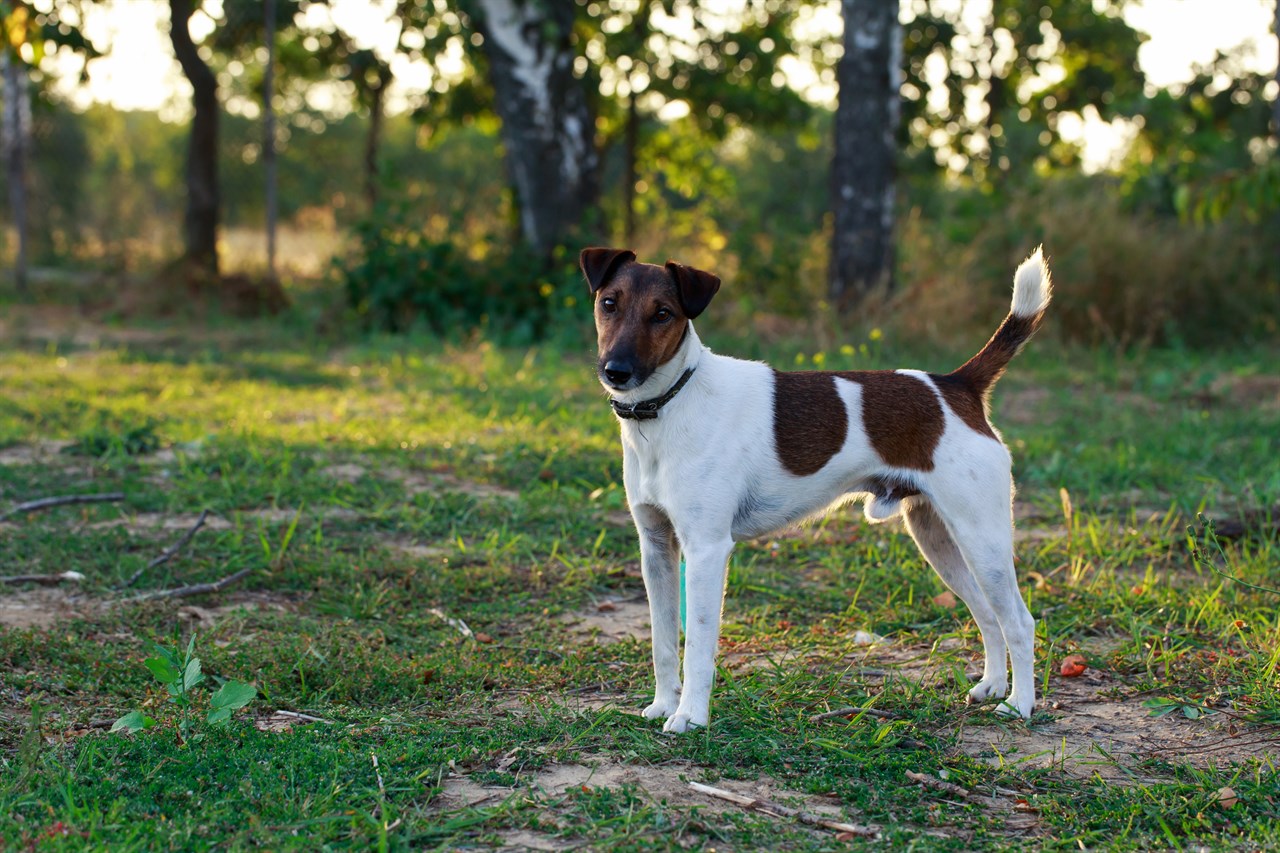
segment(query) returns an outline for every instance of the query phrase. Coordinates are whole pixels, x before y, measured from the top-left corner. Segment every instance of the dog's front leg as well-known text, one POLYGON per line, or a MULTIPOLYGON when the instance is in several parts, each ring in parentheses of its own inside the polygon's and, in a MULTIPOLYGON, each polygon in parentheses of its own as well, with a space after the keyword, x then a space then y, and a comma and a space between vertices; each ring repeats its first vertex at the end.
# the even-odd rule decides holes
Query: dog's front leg
POLYGON ((669 718, 676 712, 681 692, 678 649, 679 629, 679 548, 674 530, 666 514, 656 507, 641 504, 632 509, 640 536, 641 567, 650 609, 653 665, 656 682, 654 701, 641 712, 646 719, 669 718))
POLYGON ((678 733, 684 732, 693 726, 707 726, 709 719, 709 705, 717 654, 727 566, 733 543, 727 533, 723 538, 704 542, 685 543, 684 550, 687 564, 685 589, 687 618, 684 665, 684 689, 677 711, 666 722, 663 730, 678 733))

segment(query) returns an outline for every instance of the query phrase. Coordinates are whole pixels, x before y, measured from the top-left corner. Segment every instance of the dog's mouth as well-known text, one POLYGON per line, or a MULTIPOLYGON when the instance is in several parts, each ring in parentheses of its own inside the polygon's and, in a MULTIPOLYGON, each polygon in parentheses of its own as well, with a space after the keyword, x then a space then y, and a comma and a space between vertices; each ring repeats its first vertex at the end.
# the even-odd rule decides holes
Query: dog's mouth
POLYGON ((597 366, 597 376, 604 387, 608 390, 616 392, 623 392, 633 390, 643 384, 649 377, 652 371, 646 370, 642 366, 626 361, 615 359, 601 359, 597 366))

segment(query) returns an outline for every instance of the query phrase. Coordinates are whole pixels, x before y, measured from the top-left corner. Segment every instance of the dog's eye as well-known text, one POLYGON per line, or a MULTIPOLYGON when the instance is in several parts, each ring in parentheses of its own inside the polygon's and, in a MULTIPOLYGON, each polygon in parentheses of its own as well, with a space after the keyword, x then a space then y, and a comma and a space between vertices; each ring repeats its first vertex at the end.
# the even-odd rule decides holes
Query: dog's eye
POLYGON ((617 309, 616 301, 612 298, 605 297, 607 298, 602 299, 600 303, 602 311, 606 313, 614 313, 617 309))
POLYGON ((653 319, 655 323, 664 323, 671 319, 673 316, 672 312, 667 307, 661 307, 655 314, 653 319))

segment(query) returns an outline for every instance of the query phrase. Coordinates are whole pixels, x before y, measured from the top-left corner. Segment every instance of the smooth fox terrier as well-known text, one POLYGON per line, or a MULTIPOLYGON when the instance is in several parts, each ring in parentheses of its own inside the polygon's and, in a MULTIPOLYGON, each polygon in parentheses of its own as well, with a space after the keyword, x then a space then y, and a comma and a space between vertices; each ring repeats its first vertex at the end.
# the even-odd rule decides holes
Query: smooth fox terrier
POLYGON ((762 536, 822 514, 852 499, 864 499, 866 518, 875 523, 900 515, 918 547, 949 588, 967 604, 981 632, 985 656, 983 678, 968 693, 969 702, 1005 697, 1008 688, 1006 653, 1012 658, 1012 692, 997 710, 1028 719, 1035 701, 1033 666, 1034 621, 1019 592, 1013 564, 1011 456, 987 416, 990 391, 1010 361, 1038 328, 1051 298, 1050 276, 1039 249, 1017 268, 1010 313, 980 353, 945 376, 918 371, 780 372, 765 364, 716 355, 700 342, 691 321, 704 311, 720 287, 719 277, 672 262, 662 266, 640 263, 629 249, 587 248, 579 259, 593 297, 599 349, 597 372, 621 424, 626 494, 639 535, 643 577, 650 606, 656 695, 642 715, 666 720, 664 730, 677 733, 708 724, 728 559, 736 542, 762 536), (687 622, 682 686, 678 648, 681 553, 687 561, 687 622))

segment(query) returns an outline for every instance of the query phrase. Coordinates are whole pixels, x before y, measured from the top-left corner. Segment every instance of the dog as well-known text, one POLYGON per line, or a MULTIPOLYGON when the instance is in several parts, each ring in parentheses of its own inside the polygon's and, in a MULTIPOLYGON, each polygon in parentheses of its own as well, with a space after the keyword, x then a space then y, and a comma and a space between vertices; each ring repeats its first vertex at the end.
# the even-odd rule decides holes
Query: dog
POLYGON ((707 726, 728 562, 734 543, 774 533, 858 498, 872 523, 900 516, 923 554, 948 587, 967 604, 981 632, 985 658, 982 680, 968 692, 968 702, 1002 699, 998 712, 1029 719, 1035 703, 1033 664, 1034 621, 1020 594, 1014 569, 1011 457, 988 416, 991 388, 1042 321, 1051 297, 1051 276, 1039 249, 1016 269, 1011 311, 981 351, 949 375, 918 371, 780 372, 765 364, 717 355, 701 343, 691 323, 706 309, 721 285, 718 276, 673 262, 661 266, 639 262, 631 250, 595 247, 581 251, 580 264, 592 296, 598 343, 597 373, 620 423, 626 496, 639 536, 643 578, 650 606, 655 694, 642 716, 665 719, 663 730, 676 733, 707 726), (686 633, 682 681, 678 645, 680 628, 680 555, 686 559, 686 633), (1008 692, 1007 654, 1011 660, 1012 692, 1008 692))

